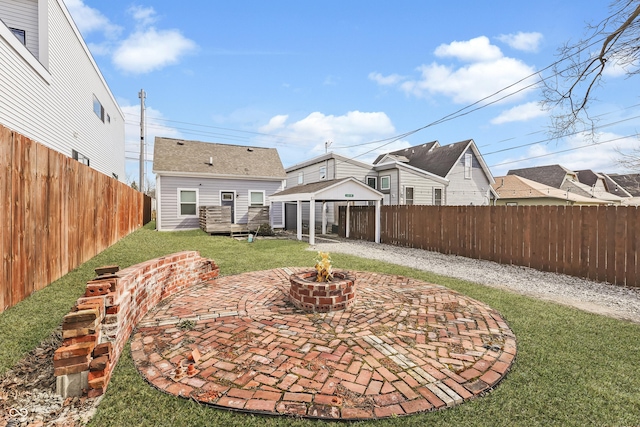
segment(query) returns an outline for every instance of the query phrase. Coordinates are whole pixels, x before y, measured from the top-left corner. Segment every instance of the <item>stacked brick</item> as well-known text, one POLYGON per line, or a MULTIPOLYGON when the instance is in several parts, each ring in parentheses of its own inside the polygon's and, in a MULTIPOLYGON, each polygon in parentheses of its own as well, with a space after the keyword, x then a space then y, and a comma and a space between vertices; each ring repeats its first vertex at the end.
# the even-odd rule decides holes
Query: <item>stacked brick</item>
POLYGON ((63 334, 63 345, 55 352, 53 362, 58 394, 64 397, 86 395, 92 398, 105 393, 111 374, 128 339, 136 325, 147 312, 165 298, 187 287, 216 278, 220 268, 211 260, 203 258, 195 251, 186 251, 155 259, 120 270, 116 265, 96 269, 97 277, 87 283, 84 296, 78 299, 72 311, 64 317, 62 326, 63 334))
POLYGON ((352 274, 345 272, 334 272, 333 276, 335 280, 328 282, 315 282, 316 275, 316 271, 294 274, 290 275, 290 288, 289 299, 295 306, 307 312, 321 312, 323 313, 335 311, 344 310, 350 306, 356 301, 355 278, 352 274))

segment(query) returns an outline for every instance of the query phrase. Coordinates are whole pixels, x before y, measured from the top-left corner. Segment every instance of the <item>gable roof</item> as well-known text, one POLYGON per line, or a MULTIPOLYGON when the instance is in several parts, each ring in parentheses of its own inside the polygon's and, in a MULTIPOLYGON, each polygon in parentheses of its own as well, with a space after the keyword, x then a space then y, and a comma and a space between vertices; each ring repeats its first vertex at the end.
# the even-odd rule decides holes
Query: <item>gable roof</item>
POLYGON ((404 162, 409 163, 413 157, 419 158, 420 157, 424 157, 435 147, 439 146, 439 141, 433 141, 426 143, 420 145, 398 150, 380 155, 374 160, 373 164, 375 165, 379 163, 386 157, 390 157, 394 160, 396 160, 404 162))
MULTIPOLYGON (((621 187, 630 194, 635 197, 640 197, 640 174, 607 174, 608 177, 617 185, 621 187)), ((609 191, 615 192, 615 187, 609 191)))
POLYGON ((491 185, 498 195, 500 199, 538 199, 542 198, 553 199, 558 199, 570 202, 585 204, 607 204, 611 202, 592 197, 588 197, 573 193, 571 191, 563 190, 534 181, 525 178, 517 175, 508 175, 496 178, 496 183, 491 185))
POLYGON ((575 175, 575 172, 569 170, 560 165, 556 164, 556 165, 541 166, 528 168, 509 170, 507 175, 515 175, 555 188, 560 189, 565 179, 567 174, 575 175))
POLYGON ((276 149, 214 143, 168 138, 156 137, 154 152, 153 172, 159 174, 170 173, 185 175, 200 175, 223 176, 251 178, 284 179, 286 175, 278 153, 276 149))
POLYGON ((295 164, 286 168, 285 171, 288 173, 320 162, 331 159, 335 159, 341 163, 348 163, 364 168, 370 169, 371 165, 361 162, 339 155, 332 152, 329 152, 311 159, 295 164))

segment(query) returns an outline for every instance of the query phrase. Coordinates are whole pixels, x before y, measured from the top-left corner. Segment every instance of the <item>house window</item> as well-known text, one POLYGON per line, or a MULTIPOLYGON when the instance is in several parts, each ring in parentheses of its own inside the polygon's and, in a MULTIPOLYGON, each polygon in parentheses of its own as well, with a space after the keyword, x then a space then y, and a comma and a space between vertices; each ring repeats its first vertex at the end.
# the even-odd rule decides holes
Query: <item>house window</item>
POLYGON ((436 188, 434 188, 433 191, 434 191, 433 195, 434 197, 433 204, 438 206, 442 205, 442 189, 436 188))
POLYGON ((95 113, 100 119, 103 123, 105 120, 105 113, 104 108, 100 102, 94 94, 93 99, 93 110, 95 113))
POLYGON ((9 28, 11 32, 15 35, 22 44, 26 46, 26 34, 25 30, 18 29, 14 28, 9 28))
POLYGON ((374 189, 376 189, 377 185, 377 178, 375 177, 367 177, 366 180, 367 185, 374 189))
POLYGON ((298 183, 299 185, 304 183, 304 174, 303 172, 299 172, 298 177, 298 183))
POLYGON ((321 180, 325 180, 326 178, 326 166, 320 166, 319 169, 319 179, 321 180))
POLYGON ((265 195, 264 191, 249 191, 250 206, 264 206, 264 203, 265 195))
POLYGON ((464 164, 464 175, 465 179, 471 179, 472 177, 472 155, 471 153, 467 153, 466 155, 465 153, 464 164))
POLYGON ((389 190, 390 188, 390 176, 382 176, 380 179, 380 189, 383 190, 389 190))
POLYGON ((87 166, 91 165, 90 164, 89 158, 80 153, 75 150, 72 150, 72 158, 87 166))
POLYGON ((405 204, 408 205, 413 205, 414 203, 414 187, 405 187, 405 204))
POLYGON ((228 193, 222 193, 222 201, 233 201, 233 193, 228 193))
POLYGON ((192 217, 197 215, 198 190, 194 189, 178 189, 179 201, 179 217, 192 217))
POLYGON ((111 123, 111 119, 109 114, 106 114, 106 119, 107 123, 111 123))

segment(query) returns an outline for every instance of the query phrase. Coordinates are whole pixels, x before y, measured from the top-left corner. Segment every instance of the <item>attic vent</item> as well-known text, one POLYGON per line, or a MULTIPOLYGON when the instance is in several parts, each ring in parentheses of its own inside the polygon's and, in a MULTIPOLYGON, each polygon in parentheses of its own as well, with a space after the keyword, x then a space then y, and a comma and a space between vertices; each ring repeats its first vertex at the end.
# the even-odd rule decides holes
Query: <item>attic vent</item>
POLYGON ((178 140, 177 145, 182 145, 180 146, 184 145, 184 142, 180 141, 179 141, 178 140))
POLYGON ((212 164, 213 166, 213 157, 210 157, 209 160, 208 164, 211 166, 212 164))

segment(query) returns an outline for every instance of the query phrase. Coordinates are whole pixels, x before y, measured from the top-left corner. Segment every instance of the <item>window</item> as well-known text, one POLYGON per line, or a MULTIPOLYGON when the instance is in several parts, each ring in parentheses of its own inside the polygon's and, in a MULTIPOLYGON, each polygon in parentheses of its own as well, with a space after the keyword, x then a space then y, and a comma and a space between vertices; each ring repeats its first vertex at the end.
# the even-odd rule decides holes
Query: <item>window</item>
POLYGON ((374 189, 376 189, 377 185, 377 178, 375 177, 367 177, 366 180, 367 185, 374 189))
POLYGON ((264 206, 264 203, 265 195, 264 191, 249 191, 250 206, 264 206))
POLYGON ((413 205, 414 203, 414 187, 406 187, 405 190, 405 204, 408 205, 413 205))
POLYGON ((434 197, 434 205, 438 205, 438 206, 442 205, 442 189, 436 188, 432 190, 435 192, 433 193, 434 197))
POLYGON ((321 180, 325 180, 326 178, 326 166, 320 166, 319 169, 319 179, 321 180))
POLYGON ((380 189, 383 190, 389 190, 390 188, 390 176, 382 176, 380 179, 380 189))
POLYGON ((89 158, 83 155, 75 150, 72 150, 72 158, 87 166, 91 165, 90 164, 89 158))
POLYGON ((233 193, 228 193, 222 193, 222 201, 233 201, 233 193))
POLYGON ((466 155, 465 153, 464 164, 464 175, 465 179, 471 179, 472 177, 472 155, 471 153, 467 153, 466 155))
POLYGON ((198 190, 178 189, 179 197, 179 217, 192 216, 196 216, 197 214, 198 190))
POLYGON ((304 183, 304 174, 303 172, 299 172, 298 177, 298 183, 299 185, 304 183))
POLYGON ((105 122, 105 113, 104 109, 102 105, 95 95, 93 97, 93 110, 98 117, 99 117, 101 121, 105 122))
POLYGON ((108 114, 106 114, 106 119, 107 123, 110 123, 111 121, 110 115, 108 114))
POLYGON ((17 37, 22 44, 26 46, 26 34, 25 30, 18 29, 14 28, 9 28, 12 33, 17 37))

